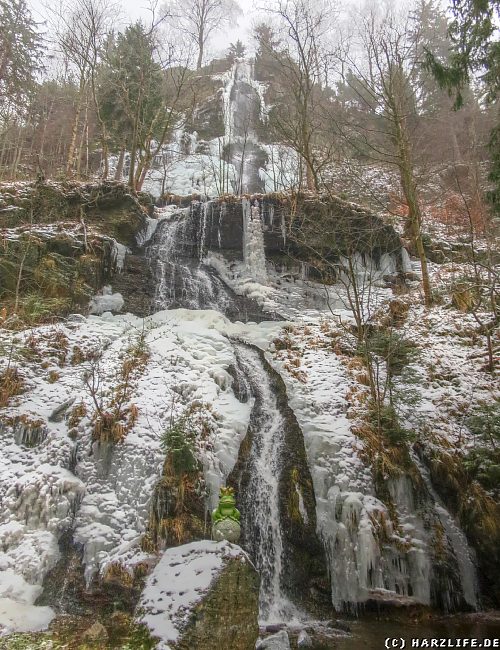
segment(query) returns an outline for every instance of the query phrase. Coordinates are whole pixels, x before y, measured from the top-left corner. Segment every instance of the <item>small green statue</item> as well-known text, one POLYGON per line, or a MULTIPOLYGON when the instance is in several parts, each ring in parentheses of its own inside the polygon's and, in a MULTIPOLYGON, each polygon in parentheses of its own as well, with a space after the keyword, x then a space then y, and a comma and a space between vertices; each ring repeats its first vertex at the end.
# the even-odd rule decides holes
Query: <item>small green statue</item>
POLYGON ((241 533, 240 522, 240 513, 235 506, 236 503, 234 495, 234 489, 230 487, 222 487, 220 491, 218 507, 212 513, 212 538, 217 541, 227 540, 233 543, 238 543, 241 533))

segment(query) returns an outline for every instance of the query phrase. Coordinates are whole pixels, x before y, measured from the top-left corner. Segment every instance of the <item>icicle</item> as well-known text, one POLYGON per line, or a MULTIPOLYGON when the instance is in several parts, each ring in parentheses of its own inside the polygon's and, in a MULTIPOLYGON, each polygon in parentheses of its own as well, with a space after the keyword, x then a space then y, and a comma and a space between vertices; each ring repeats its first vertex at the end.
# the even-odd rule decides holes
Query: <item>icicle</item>
POLYGON ((286 225, 284 212, 282 210, 281 217, 281 232, 283 241, 283 245, 287 244, 286 243, 286 225))
POLYGON ((123 270, 124 262, 126 254, 131 252, 129 248, 113 239, 113 248, 112 255, 113 265, 119 273, 123 270))
POLYGON ((213 213, 213 205, 210 201, 206 201, 202 204, 201 213, 201 217, 200 226, 199 230, 200 234, 198 246, 198 257, 200 262, 203 261, 206 236, 208 209, 210 205, 213 213))
POLYGON ((402 246, 401 250, 402 268, 402 269, 404 273, 412 272, 413 269, 410 257, 406 248, 402 246))

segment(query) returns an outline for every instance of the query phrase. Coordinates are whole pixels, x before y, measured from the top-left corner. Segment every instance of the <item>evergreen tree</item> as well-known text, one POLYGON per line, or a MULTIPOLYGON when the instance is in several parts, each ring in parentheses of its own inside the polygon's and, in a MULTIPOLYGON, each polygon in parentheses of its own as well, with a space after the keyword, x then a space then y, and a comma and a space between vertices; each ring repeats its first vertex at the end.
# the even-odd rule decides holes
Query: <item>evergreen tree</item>
POLYGON ((161 136, 168 114, 166 108, 164 76, 160 65, 155 59, 155 44, 151 33, 147 32, 143 24, 139 22, 130 26, 109 45, 106 62, 101 72, 99 86, 101 112, 112 140, 122 148, 130 150, 129 185, 136 189, 140 188, 142 175, 146 165, 150 162, 151 148, 154 139, 161 136))
POLYGON ((37 31, 37 24, 33 19, 27 5, 26 0, 0 0, 0 117, 4 118, 14 109, 17 113, 26 108, 28 98, 35 88, 37 75, 41 69, 41 55, 42 51, 41 38, 37 31))
POLYGON ((228 59, 234 62, 235 59, 244 57, 246 49, 242 41, 238 39, 235 43, 231 43, 229 48, 228 55, 228 59))
MULTIPOLYGON (((500 44, 496 22, 500 17, 500 0, 452 0, 452 10, 454 19, 449 28, 451 50, 447 60, 431 49, 426 50, 426 67, 431 70, 441 87, 447 89, 450 94, 455 94, 455 108, 460 108, 463 104, 463 90, 474 75, 478 75, 483 82, 488 102, 495 102, 500 92, 500 44)), ((500 114, 491 134, 490 145, 492 159, 489 179, 493 184, 493 189, 489 193, 489 198, 495 212, 500 215, 500 114)))

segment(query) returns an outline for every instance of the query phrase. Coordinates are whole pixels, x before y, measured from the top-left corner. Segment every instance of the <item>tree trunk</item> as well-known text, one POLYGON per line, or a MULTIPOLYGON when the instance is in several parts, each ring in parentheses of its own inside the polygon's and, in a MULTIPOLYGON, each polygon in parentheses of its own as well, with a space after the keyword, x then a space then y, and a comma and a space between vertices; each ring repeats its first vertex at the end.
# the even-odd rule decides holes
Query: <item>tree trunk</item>
POLYGON ((409 210, 408 216, 411 233, 420 262, 422 277, 422 284, 424 293, 425 305, 429 308, 432 304, 432 294, 425 251, 422 238, 421 229, 421 225, 422 219, 414 180, 411 168, 403 168, 401 170, 401 182, 403 191, 409 210))
POLYGON ((312 192, 317 191, 317 183, 314 172, 312 166, 308 160, 306 160, 306 179, 307 189, 312 192))
POLYGON ((71 137, 66 166, 66 174, 68 177, 71 173, 73 168, 77 140, 78 130, 83 103, 83 92, 85 84, 83 77, 80 81, 77 106, 73 124, 71 137))
POLYGON ((136 137, 134 132, 132 147, 130 153, 130 164, 129 169, 128 184, 131 189, 135 189, 135 161, 137 152, 136 137))
POLYGON ((398 164, 402 189, 408 208, 408 217, 411 235, 420 261, 425 304, 427 308, 432 305, 432 294, 426 257, 422 239, 421 229, 422 219, 414 174, 411 143, 407 131, 406 122, 404 118, 404 111, 399 109, 397 94, 389 100, 394 123, 394 133, 399 156, 398 164))
POLYGON ((76 178, 80 178, 81 174, 81 169, 82 155, 85 142, 86 132, 88 125, 88 104, 86 104, 83 124, 82 126, 80 140, 78 147, 76 159, 76 178))
POLYGON ((197 66, 197 70, 201 69, 202 65, 204 50, 204 33, 203 26, 202 26, 198 35, 198 53, 197 66))
POLYGON ((124 163, 125 155, 125 148, 123 147, 120 151, 120 152, 115 173, 114 180, 118 181, 122 181, 124 163))

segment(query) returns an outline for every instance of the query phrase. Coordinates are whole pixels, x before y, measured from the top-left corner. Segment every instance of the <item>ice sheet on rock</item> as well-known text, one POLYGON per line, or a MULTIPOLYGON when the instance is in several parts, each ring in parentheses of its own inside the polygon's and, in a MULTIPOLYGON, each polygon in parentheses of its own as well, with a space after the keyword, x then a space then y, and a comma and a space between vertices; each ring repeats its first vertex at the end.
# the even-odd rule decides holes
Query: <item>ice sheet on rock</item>
POLYGON ((138 605, 139 616, 138 620, 149 628, 152 636, 160 639, 159 650, 168 649, 168 643, 177 641, 195 606, 207 593, 215 580, 229 559, 242 558, 248 561, 247 556, 241 548, 227 542, 199 541, 166 550, 153 571, 148 577, 138 605))
POLYGON ((71 519, 84 490, 84 484, 63 467, 37 463, 36 458, 25 455, 25 459, 32 462, 24 470, 18 458, 14 463, 4 457, 0 475, 3 508, 0 526, 0 595, 2 602, 0 609, 0 630, 21 631, 43 629, 53 617, 52 609, 35 607, 34 603, 41 590, 43 579, 47 572, 55 566, 60 556, 57 540, 60 534, 70 526, 71 519), (23 615, 30 615, 27 620, 23 615))
POLYGON ((92 298, 89 305, 89 310, 90 314, 100 315, 106 312, 116 312, 121 310, 124 304, 124 300, 121 293, 113 293, 111 285, 107 285, 103 287, 101 295, 97 295, 92 298))
MULTIPOLYGON (((385 505, 376 498, 370 470, 358 456, 363 446, 351 429, 351 422, 346 416, 348 405, 345 396, 353 381, 338 356, 333 353, 329 345, 317 345, 325 337, 320 325, 308 324, 309 333, 300 344, 301 360, 300 370, 306 375, 306 382, 297 381, 286 367, 287 353, 278 353, 268 359, 285 379, 289 401, 303 432, 316 499, 317 530, 324 543, 330 567, 333 605, 339 610, 365 601, 372 589, 383 588, 390 585, 395 592, 396 584, 391 562, 385 558, 374 527, 373 516, 382 513, 388 518, 385 505)), ((421 577, 417 567, 405 584, 414 587, 423 602, 428 602, 428 580, 419 591, 418 586, 421 577)))
MULTIPOLYGON (((240 442, 246 433, 251 405, 240 403, 231 388, 232 378, 227 369, 235 363, 233 346, 228 337, 245 335, 249 331, 260 345, 267 345, 280 327, 277 323, 254 325, 234 324, 218 312, 181 309, 160 312, 143 321, 130 315, 106 317, 105 323, 122 331, 105 350, 102 365, 104 370, 103 389, 112 385, 120 355, 130 341, 131 332, 145 331, 151 354, 147 367, 136 388, 133 400, 139 407, 139 419, 122 444, 113 449, 93 444, 89 433, 85 432, 79 441, 79 461, 75 469, 87 486, 87 491, 77 515, 75 537, 84 547, 87 581, 111 562, 118 561, 130 566, 143 558, 139 549, 139 542, 149 516, 149 500, 161 473, 164 455, 160 448, 161 431, 192 402, 209 403, 217 415, 216 429, 210 442, 211 449, 200 450, 209 496, 209 507, 215 507, 219 490, 236 462, 240 442)), ((104 320, 92 316, 91 325, 95 327, 104 320)))
POLYGON ((264 247, 264 242, 260 212, 259 206, 257 200, 253 206, 249 199, 243 198, 242 201, 243 225, 243 252, 244 262, 249 273, 254 280, 265 285, 267 277, 266 270, 266 257, 264 247))
POLYGON ((123 269, 126 254, 130 252, 129 248, 121 243, 113 239, 113 249, 112 258, 115 269, 120 273, 123 269))
POLYGON ((207 197, 215 197, 223 193, 227 183, 235 182, 236 176, 236 170, 233 165, 223 160, 223 141, 218 147, 218 141, 209 142, 210 153, 192 153, 188 155, 182 154, 177 155, 169 164, 165 173, 161 170, 155 169, 149 171, 142 189, 151 193, 154 197, 159 198, 163 192, 169 193, 181 196, 200 195, 207 197))
MULTIPOLYGON (((60 376, 56 383, 47 382, 47 372, 38 364, 25 361, 24 372, 31 376, 27 390, 6 413, 39 418, 47 428, 47 437, 35 448, 24 448, 15 443, 12 427, 1 427, 0 491, 5 519, 0 522, 0 571, 12 571, 34 587, 39 586, 48 570, 53 567, 59 556, 57 540, 62 531, 74 525, 74 539, 83 546, 86 576, 88 581, 114 561, 129 569, 146 558, 139 545, 149 516, 149 501, 162 470, 164 453, 160 448, 161 433, 193 400, 211 404, 216 416, 216 428, 207 448, 200 448, 199 452, 205 469, 211 504, 215 505, 219 488, 236 462, 240 440, 245 435, 251 405, 240 403, 231 388, 232 378, 227 369, 236 362, 230 337, 251 334, 259 345, 266 346, 280 328, 276 322, 259 325, 232 323, 216 311, 173 310, 159 313, 144 321, 131 315, 114 316, 107 314, 56 325, 58 330, 67 336, 69 355, 76 345, 85 353, 101 350, 101 386, 104 393, 114 386, 124 352, 144 329, 151 354, 147 368, 135 387, 133 401, 139 408, 138 420, 123 443, 114 447, 93 444, 90 417, 93 407, 92 400, 83 384, 84 364, 56 366, 60 376), (67 437, 67 421, 50 422, 49 418, 55 407, 74 396, 86 405, 88 413, 78 425, 76 444, 67 437), (72 456, 76 476, 66 469, 72 456)), ((35 334, 46 337, 40 345, 49 347, 54 330, 50 325, 34 329, 35 334)), ((2 332, 0 336, 7 341, 14 334, 2 332)), ((22 346, 24 334, 15 333, 22 346)))

